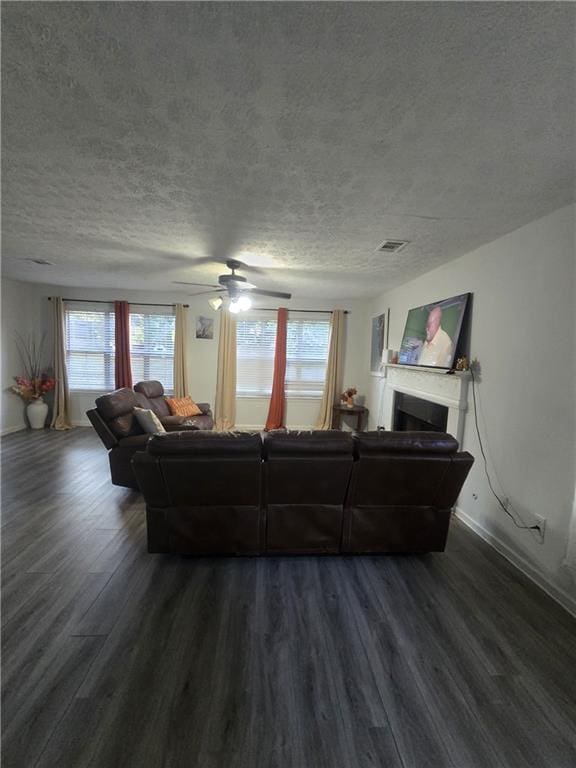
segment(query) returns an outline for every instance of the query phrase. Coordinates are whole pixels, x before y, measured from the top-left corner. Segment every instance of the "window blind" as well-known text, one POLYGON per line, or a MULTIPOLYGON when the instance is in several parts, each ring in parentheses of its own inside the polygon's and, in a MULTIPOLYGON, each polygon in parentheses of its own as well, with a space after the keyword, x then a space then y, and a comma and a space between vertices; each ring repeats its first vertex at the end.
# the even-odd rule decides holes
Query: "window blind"
POLYGON ((329 320, 316 320, 298 319, 288 321, 287 330, 287 358, 285 387, 286 397, 321 397, 324 389, 329 344, 330 324, 329 320))
POLYGON ((270 396, 272 387, 276 329, 276 320, 266 318, 262 319, 247 319, 237 320, 237 397, 257 397, 270 396))
POLYGON ((80 308, 65 307, 66 339, 66 360, 69 386, 71 390, 95 390, 106 391, 114 388, 114 313, 112 308, 91 309, 84 306, 80 308))
MULTIPOLYGON (((70 390, 109 391, 114 389, 115 347, 115 321, 113 305, 75 304, 65 308, 66 333, 66 358, 70 390)), ((135 311, 130 313, 130 338, 132 378, 134 382, 155 379, 161 381, 168 392, 173 391, 173 370, 175 317, 173 313, 162 313, 155 308, 153 312, 136 306, 135 311)))
POLYGON ((130 312, 130 345, 132 378, 134 382, 150 380, 156 380, 161 381, 168 392, 173 391, 173 370, 175 319, 174 314, 150 313, 143 311, 130 312))
MULTIPOLYGON (((287 358, 285 388, 287 397, 305 398, 322 396, 324 385, 329 345, 330 325, 329 320, 307 319, 289 320, 287 326, 287 358)), ((276 318, 245 318, 237 321, 237 397, 267 397, 271 395, 274 362, 276 331, 276 318)))

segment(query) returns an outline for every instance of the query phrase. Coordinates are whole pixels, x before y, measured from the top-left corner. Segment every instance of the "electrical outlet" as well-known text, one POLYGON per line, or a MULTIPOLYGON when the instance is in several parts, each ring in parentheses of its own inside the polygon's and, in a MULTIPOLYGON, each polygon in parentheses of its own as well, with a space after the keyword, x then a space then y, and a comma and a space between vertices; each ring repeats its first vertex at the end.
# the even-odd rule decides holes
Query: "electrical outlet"
POLYGON ((546 524, 547 518, 538 515, 534 515, 535 520, 535 524, 539 526, 539 533, 541 541, 543 542, 545 536, 546 524))

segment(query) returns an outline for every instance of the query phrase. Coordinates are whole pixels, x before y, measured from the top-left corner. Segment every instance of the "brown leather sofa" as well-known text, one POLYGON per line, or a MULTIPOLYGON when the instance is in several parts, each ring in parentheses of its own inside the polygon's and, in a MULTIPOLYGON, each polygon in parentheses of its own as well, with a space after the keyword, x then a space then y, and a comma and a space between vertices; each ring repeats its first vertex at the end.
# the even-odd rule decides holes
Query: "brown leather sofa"
POLYGON ((346 493, 353 466, 353 445, 351 433, 332 431, 294 432, 277 431, 265 434, 263 442, 263 494, 262 513, 266 523, 265 551, 272 553, 339 553, 346 493))
MULTIPOLYGON (((158 394, 149 400, 144 394, 125 387, 97 398, 95 402, 96 407, 85 412, 109 452, 111 479, 113 484, 138 490, 138 485, 131 466, 131 460, 135 452, 145 450, 150 435, 143 432, 132 410, 136 407, 150 409, 158 413, 161 408, 158 394)), ((198 404, 204 410, 203 417, 193 417, 189 419, 178 417, 161 418, 167 431, 184 430, 199 430, 202 424, 209 430, 213 424, 209 404, 198 404)), ((163 386, 158 382, 141 382, 137 387, 144 385, 159 385, 163 393, 163 386)), ((151 393, 158 392, 158 386, 147 388, 151 393)), ((163 404, 169 409, 162 396, 163 404)))
POLYGON ((261 551, 263 538, 261 509, 262 443, 259 433, 180 432, 160 434, 151 438, 147 452, 134 454, 133 466, 147 505, 148 548, 150 552, 168 552, 184 554, 257 554, 261 551))
POLYGON ((190 554, 373 553, 443 551, 445 545, 451 511, 474 459, 467 453, 459 453, 457 442, 450 435, 428 432, 374 432, 351 434, 337 431, 267 433, 263 441, 258 433, 208 433, 202 431, 152 436, 145 452, 134 453, 132 463, 147 505, 148 543, 149 552, 190 554))
POLYGON ((131 458, 137 450, 144 450, 150 435, 144 433, 133 413, 133 407, 144 407, 130 388, 124 388, 100 397, 96 399, 96 408, 87 411, 86 414, 105 446, 109 451, 109 459, 112 483, 116 485, 139 489, 131 467, 131 458))
POLYGON ((458 452, 458 442, 449 434, 430 432, 379 432, 360 433, 354 434, 354 450, 355 460, 347 496, 342 542, 342 551, 358 553, 444 551, 451 512, 473 462, 472 456, 466 452, 458 452))
POLYGON ((214 424, 209 403, 196 403, 202 412, 199 416, 187 417, 172 415, 165 399, 165 395, 164 388, 161 382, 153 380, 138 382, 134 387, 134 391, 145 398, 147 403, 144 407, 150 408, 160 420, 164 427, 169 431, 183 425, 187 428, 191 427, 203 430, 211 430, 214 424))

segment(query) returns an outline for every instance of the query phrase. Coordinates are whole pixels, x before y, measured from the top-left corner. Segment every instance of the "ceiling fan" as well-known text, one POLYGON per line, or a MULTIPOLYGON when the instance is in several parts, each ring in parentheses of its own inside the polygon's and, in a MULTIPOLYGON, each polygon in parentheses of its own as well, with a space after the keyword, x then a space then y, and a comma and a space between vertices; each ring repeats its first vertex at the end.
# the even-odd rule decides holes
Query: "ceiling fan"
MULTIPOLYGON (((236 270, 247 267, 243 263, 233 259, 228 259, 225 266, 231 270, 231 274, 223 274, 218 277, 218 285, 201 284, 183 281, 172 281, 176 284, 198 286, 212 289, 192 295, 200 295, 212 293, 225 293, 229 299, 228 309, 233 313, 249 309, 252 303, 249 294, 253 294, 278 298, 291 299, 291 293, 263 290, 248 282, 246 277, 236 274, 236 270)), ((213 309, 220 309, 224 303, 222 297, 215 297, 209 301, 213 309)))

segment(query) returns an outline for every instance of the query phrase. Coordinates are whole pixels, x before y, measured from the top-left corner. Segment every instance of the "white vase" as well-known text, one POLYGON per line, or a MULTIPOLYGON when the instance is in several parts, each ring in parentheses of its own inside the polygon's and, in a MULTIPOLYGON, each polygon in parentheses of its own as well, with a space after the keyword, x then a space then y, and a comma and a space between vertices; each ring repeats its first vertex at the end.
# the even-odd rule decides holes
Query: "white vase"
POLYGON ((44 402, 42 398, 35 399, 27 406, 26 411, 27 416, 31 429, 43 429, 45 425, 48 412, 48 405, 44 402))

